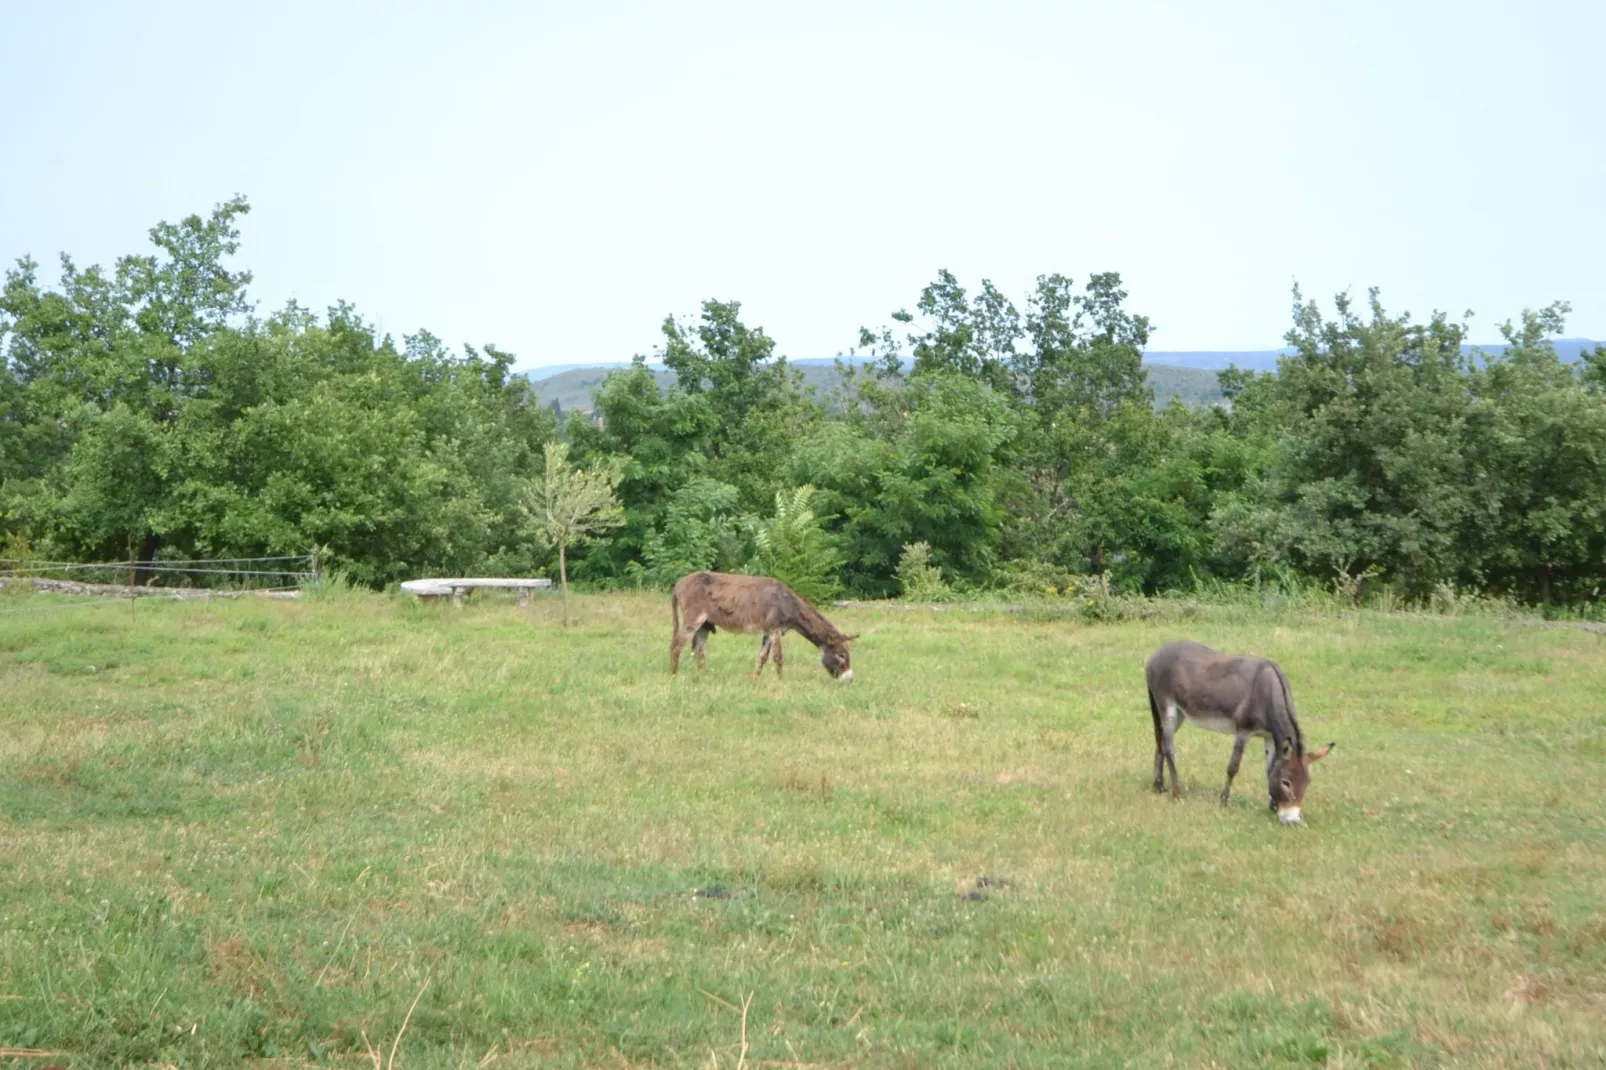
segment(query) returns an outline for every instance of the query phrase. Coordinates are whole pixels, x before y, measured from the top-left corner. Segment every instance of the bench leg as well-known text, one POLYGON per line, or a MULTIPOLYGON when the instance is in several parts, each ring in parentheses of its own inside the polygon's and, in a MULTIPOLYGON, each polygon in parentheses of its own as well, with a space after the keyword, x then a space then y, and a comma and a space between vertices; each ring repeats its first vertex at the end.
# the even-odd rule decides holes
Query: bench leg
POLYGON ((528 588, 520 587, 517 593, 517 605, 520 607, 528 607, 530 595, 528 588))
POLYGON ((462 589, 454 587, 452 591, 452 596, 454 608, 458 609, 462 608, 462 589))

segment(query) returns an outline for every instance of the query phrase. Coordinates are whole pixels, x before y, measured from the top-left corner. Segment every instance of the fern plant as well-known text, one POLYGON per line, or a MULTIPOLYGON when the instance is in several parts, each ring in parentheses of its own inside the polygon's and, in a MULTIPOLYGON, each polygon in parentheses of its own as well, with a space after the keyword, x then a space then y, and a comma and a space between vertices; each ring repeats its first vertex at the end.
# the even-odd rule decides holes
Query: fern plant
POLYGON ((839 576, 843 559, 810 504, 816 489, 812 485, 804 485, 793 490, 777 492, 774 516, 766 519, 748 518, 747 526, 755 550, 746 571, 780 579, 804 597, 815 602, 831 599, 840 591, 839 576))

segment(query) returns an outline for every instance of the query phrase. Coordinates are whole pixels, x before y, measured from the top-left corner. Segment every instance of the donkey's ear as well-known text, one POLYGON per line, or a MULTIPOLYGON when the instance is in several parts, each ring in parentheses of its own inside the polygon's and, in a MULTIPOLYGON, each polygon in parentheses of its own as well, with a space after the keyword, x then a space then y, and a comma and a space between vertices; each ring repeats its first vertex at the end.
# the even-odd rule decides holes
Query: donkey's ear
POLYGON ((1319 760, 1327 755, 1333 749, 1335 743, 1329 742, 1309 754, 1306 758, 1307 765, 1319 760))

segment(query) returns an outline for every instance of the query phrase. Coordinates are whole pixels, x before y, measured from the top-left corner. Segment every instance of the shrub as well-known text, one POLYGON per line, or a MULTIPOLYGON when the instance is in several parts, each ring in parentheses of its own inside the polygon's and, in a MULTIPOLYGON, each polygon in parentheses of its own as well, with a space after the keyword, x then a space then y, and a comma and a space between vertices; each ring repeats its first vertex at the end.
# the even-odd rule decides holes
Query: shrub
POLYGON ((928 543, 922 541, 904 544, 896 572, 896 576, 906 601, 934 602, 947 600, 951 593, 943 578, 939 567, 930 563, 931 549, 928 543))

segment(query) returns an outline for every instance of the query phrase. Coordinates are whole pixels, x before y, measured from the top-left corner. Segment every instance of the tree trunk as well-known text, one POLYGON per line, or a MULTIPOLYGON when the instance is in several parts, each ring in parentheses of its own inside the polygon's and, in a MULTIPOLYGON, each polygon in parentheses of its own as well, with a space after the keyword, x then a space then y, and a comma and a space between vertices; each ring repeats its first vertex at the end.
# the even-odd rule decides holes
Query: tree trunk
POLYGON ((560 563, 560 579, 562 591, 562 611, 563 627, 567 627, 569 623, 569 596, 566 572, 566 539, 560 536, 558 544, 560 563))
POLYGON ((142 536, 138 549, 137 560, 143 564, 134 570, 132 582, 134 586, 149 586, 156 574, 147 566, 154 560, 154 556, 161 544, 159 536, 153 533, 147 533, 142 536))

